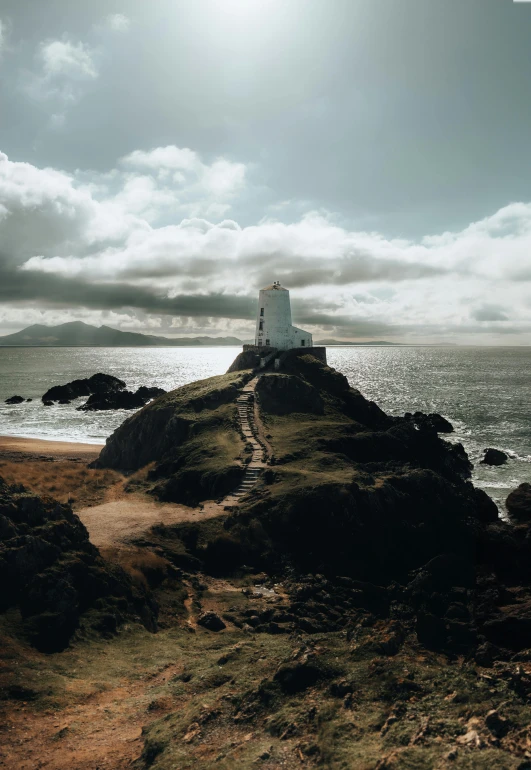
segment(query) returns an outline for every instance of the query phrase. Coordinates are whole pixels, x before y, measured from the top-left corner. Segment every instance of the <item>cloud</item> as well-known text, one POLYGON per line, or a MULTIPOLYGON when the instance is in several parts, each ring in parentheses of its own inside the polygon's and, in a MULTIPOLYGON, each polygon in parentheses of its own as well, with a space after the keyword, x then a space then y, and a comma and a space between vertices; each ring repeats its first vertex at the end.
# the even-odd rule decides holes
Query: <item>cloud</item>
POLYGON ((6 23, 0 18, 0 58, 4 51, 6 43, 7 33, 6 23))
POLYGON ((158 172, 166 170, 180 170, 195 171, 202 166, 197 153, 188 148, 179 148, 173 145, 168 146, 156 148, 150 151, 143 151, 137 150, 127 155, 120 159, 120 163, 126 166, 138 169, 147 169, 151 171, 158 172))
POLYGON ((471 317, 476 320, 481 322, 504 321, 508 321, 508 315, 500 306, 491 304, 483 304, 471 312, 471 317))
POLYGON ((180 148, 173 145, 155 148, 149 151, 135 151, 120 159, 119 164, 133 173, 148 172, 158 180, 160 186, 170 189, 175 185, 185 189, 197 199, 203 196, 209 200, 209 206, 207 210, 191 206, 189 212, 191 216, 196 216, 202 212, 210 216, 222 216, 230 209, 230 203, 238 193, 242 192, 246 184, 247 168, 245 164, 224 158, 217 158, 211 164, 203 162, 196 152, 188 148, 180 148))
POLYGON ((379 233, 345 229, 330 215, 310 211, 293 223, 267 219, 245 226, 220 214, 217 222, 211 218, 217 204, 227 207, 249 192, 245 165, 219 157, 209 163, 192 149, 170 146, 132 152, 106 173, 79 171, 73 174, 9 160, 0 153, 0 302, 14 310, 24 303, 41 308, 74 308, 78 312, 114 312, 154 323, 161 319, 189 328, 230 333, 232 323, 245 333, 251 331, 257 289, 276 278, 293 291, 294 322, 311 327, 318 336, 363 337, 386 336, 413 339, 490 339, 497 334, 530 342, 531 314, 527 284, 518 278, 529 265, 531 246, 531 204, 512 204, 458 232, 425 237, 418 241, 388 238, 379 233))
POLYGON ((119 13, 111 14, 106 17, 106 26, 113 31, 123 33, 128 31, 131 25, 131 21, 126 15, 119 13))
POLYGON ((49 102, 52 106, 49 123, 50 127, 56 129, 63 127, 68 109, 80 100, 88 83, 92 82, 98 78, 99 72, 96 62, 97 54, 96 50, 81 42, 74 43, 66 38, 61 40, 49 40, 41 43, 36 55, 36 71, 24 73, 22 83, 24 91, 34 101, 49 102))
POLYGON ((202 182, 206 190, 211 193, 217 198, 220 197, 232 196, 244 187, 245 183, 246 168, 244 164, 240 163, 232 163, 224 159, 217 159, 211 166, 203 167, 203 173, 202 182))
POLYGON ((41 44, 39 55, 42 64, 44 81, 52 81, 60 78, 77 79, 95 79, 98 75, 94 60, 94 52, 81 42, 75 44, 67 40, 54 40, 41 44))

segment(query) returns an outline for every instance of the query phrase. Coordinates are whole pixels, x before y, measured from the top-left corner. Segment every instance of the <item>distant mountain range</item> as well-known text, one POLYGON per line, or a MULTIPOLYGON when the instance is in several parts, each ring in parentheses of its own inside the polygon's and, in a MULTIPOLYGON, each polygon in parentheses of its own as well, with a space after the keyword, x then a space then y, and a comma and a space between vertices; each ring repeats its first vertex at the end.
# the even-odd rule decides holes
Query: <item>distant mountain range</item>
POLYGON ((105 326, 97 327, 77 321, 53 326, 48 326, 36 324, 16 333, 0 337, 0 347, 5 346, 49 347, 59 346, 68 347, 149 347, 162 346, 216 346, 241 345, 242 341, 235 337, 214 337, 204 336, 189 338, 169 338, 132 332, 125 332, 105 326))
MULTIPOLYGON (((252 340, 242 340, 233 336, 221 337, 206 336, 171 338, 117 330, 104 325, 98 327, 77 321, 53 326, 35 324, 10 335, 0 336, 0 347, 12 346, 17 347, 134 347, 179 346, 240 346, 244 344, 253 344, 252 340)), ((354 345, 381 346, 402 344, 383 341, 363 342, 352 342, 326 339, 316 341, 315 345, 325 346, 340 345, 350 346, 354 345)))

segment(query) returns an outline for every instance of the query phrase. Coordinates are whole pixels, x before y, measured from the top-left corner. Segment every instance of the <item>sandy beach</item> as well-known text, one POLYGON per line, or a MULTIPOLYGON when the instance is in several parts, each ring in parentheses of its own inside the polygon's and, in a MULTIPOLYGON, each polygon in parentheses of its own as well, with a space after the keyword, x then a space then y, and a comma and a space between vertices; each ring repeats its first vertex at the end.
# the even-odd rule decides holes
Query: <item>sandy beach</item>
POLYGON ((24 455, 35 458, 44 456, 59 459, 75 458, 89 462, 98 456, 104 444, 91 444, 48 440, 20 437, 0 436, 0 457, 6 459, 8 455, 24 455))

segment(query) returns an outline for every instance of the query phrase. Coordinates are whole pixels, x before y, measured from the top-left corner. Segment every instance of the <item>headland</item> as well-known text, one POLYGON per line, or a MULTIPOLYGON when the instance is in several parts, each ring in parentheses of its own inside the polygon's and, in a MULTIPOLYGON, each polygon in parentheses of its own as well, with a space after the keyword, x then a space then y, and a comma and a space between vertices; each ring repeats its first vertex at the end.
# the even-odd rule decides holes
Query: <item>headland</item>
POLYGON ((224 768, 364 768, 368 770, 405 770, 409 768, 524 768, 528 757, 531 688, 530 541, 526 489, 518 495, 519 522, 501 522, 494 502, 470 483, 471 464, 463 448, 440 437, 452 427, 438 415, 388 416, 309 349, 274 353, 269 360, 246 348, 225 375, 196 382, 160 396, 123 422, 88 468, 82 458, 41 460, 64 478, 70 462, 81 471, 67 500, 19 487, 27 462, 11 463, 9 484, 2 483, 0 572, 5 586, 0 622, 2 638, 2 759, 8 766, 54 768, 224 768), (86 502, 87 488, 99 485, 99 498, 86 502), (244 485, 254 462, 258 472, 244 485))

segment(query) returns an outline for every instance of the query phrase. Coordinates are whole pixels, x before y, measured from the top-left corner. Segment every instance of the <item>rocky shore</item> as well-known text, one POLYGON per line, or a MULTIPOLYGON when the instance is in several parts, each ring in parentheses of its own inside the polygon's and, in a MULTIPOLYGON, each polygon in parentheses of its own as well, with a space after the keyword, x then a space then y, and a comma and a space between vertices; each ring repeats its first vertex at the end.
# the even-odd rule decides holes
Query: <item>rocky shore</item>
MULTIPOLYGON (((42 501, 31 503, 39 513, 24 514, 26 494, 3 487, 5 527, 1 541, 14 590, 9 606, 19 608, 23 622, 20 633, 42 650, 54 640, 53 623, 46 626, 45 641, 32 631, 34 613, 27 597, 38 595, 44 615, 68 630, 54 649, 81 644, 77 627, 117 634, 109 644, 132 664, 152 659, 154 648, 160 662, 154 705, 145 706, 136 768, 201 768, 354 767, 369 770, 406 770, 410 768, 502 768, 523 770, 531 766, 531 530, 530 491, 525 483, 507 499, 512 521, 501 521, 495 503, 470 482, 472 466, 462 446, 440 438, 453 428, 441 415, 416 413, 392 418, 307 350, 281 354, 279 368, 260 372, 254 388, 256 423, 267 448, 267 463, 253 488, 235 504, 223 505, 202 520, 202 508, 229 494, 241 480, 249 456, 238 418, 238 398, 255 375, 244 353, 227 374, 189 385, 159 397, 126 420, 110 438, 93 466, 124 474, 135 494, 192 507, 189 522, 153 525, 128 545, 147 555, 143 594, 131 576, 99 556, 69 508, 42 501), (57 548, 50 564, 33 559, 28 577, 14 554, 35 537, 57 548), (61 621, 58 584, 77 592, 75 621, 61 621), (135 627, 135 613, 154 631, 155 601, 159 608, 158 633, 145 637, 135 627), (110 614, 110 607, 121 607, 110 629, 92 620, 94 611, 110 614), (86 577, 99 573, 98 594, 86 577)), ((101 664, 111 679, 119 662, 101 664)))

